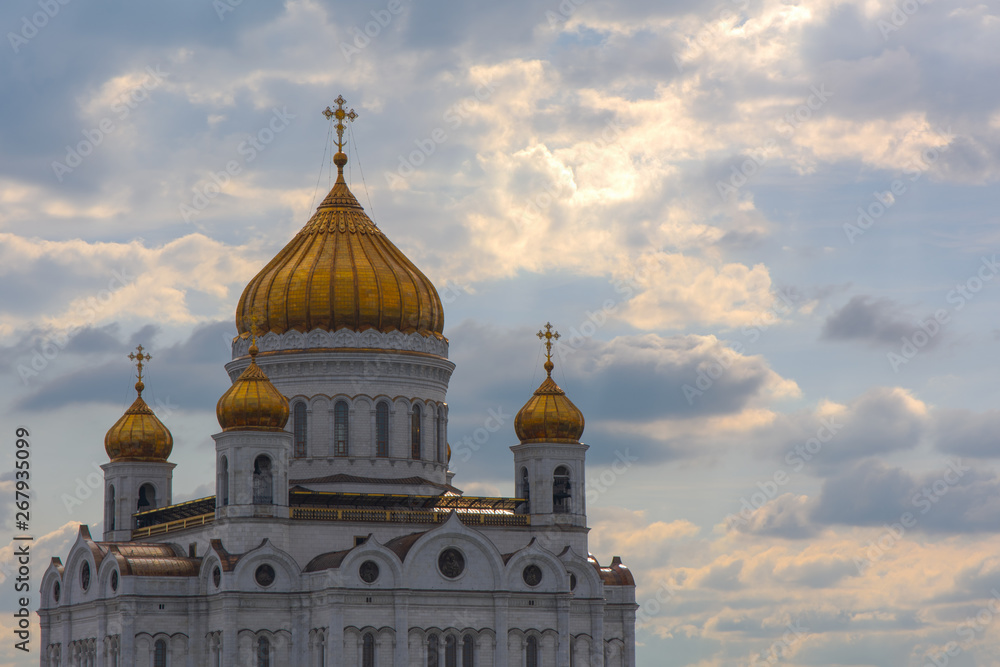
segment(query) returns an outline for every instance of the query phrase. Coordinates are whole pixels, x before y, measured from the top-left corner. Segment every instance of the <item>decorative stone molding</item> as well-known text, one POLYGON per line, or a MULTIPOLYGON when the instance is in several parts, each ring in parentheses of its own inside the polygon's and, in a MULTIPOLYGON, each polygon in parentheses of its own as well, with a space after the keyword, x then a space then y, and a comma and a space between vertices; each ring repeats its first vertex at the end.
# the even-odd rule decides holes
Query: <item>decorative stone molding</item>
MULTIPOLYGON (((270 332, 258 338, 257 343, 261 352, 322 349, 378 349, 427 353, 447 358, 449 345, 447 339, 440 339, 415 333, 407 334, 397 331, 384 333, 371 329, 361 332, 345 329, 333 332, 317 328, 306 334, 293 330, 280 335, 270 332)), ((250 338, 235 337, 232 346, 232 356, 234 360, 249 354, 250 338)))

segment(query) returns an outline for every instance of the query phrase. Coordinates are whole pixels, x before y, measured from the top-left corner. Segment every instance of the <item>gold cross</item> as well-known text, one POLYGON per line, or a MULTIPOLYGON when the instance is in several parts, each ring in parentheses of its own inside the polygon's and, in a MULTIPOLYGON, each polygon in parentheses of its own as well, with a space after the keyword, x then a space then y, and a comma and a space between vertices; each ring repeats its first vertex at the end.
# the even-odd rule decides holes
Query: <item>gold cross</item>
POLYGON ((552 332, 552 324, 546 322, 544 334, 541 330, 537 333, 537 338, 545 340, 547 363, 551 363, 551 351, 553 343, 552 341, 560 339, 560 334, 557 332, 552 332))
POLYGON ((142 378, 143 361, 147 361, 151 360, 151 355, 147 354, 143 354, 143 347, 141 344, 137 346, 136 351, 139 354, 131 353, 127 356, 130 360, 137 361, 138 381, 141 382, 142 378))
POLYGON ((357 118, 358 114, 352 109, 345 112, 343 107, 346 101, 341 94, 335 101, 339 107, 335 110, 328 106, 322 113, 328 120, 336 116, 337 121, 335 128, 337 132, 338 139, 337 140, 338 152, 343 152, 343 134, 345 129, 344 118, 352 122, 357 118))
POLYGON ((257 308, 255 307, 251 309, 250 319, 250 323, 251 345, 256 347, 256 333, 258 326, 260 320, 257 314, 257 308))

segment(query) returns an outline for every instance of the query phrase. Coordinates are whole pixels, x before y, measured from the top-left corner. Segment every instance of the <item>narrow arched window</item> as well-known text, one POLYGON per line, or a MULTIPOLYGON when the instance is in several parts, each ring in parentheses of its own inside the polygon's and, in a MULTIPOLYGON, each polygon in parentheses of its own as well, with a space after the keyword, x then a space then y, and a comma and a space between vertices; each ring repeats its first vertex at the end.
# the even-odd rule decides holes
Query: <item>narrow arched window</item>
POLYGON ((436 439, 437 461, 440 463, 445 463, 445 438, 444 415, 444 411, 443 407, 438 407, 437 411, 436 426, 436 439))
POLYGON ((388 404, 384 402, 380 402, 376 407, 376 455, 379 457, 389 457, 389 409, 388 404))
POLYGON ((474 663, 475 647, 475 641, 472 635, 468 634, 464 636, 462 651, 462 667, 475 667, 474 663))
POLYGON ((116 528, 116 520, 115 501, 116 503, 115 489, 114 485, 109 485, 108 490, 108 495, 106 505, 106 512, 107 516, 106 521, 107 531, 114 531, 116 528))
POLYGON ((437 634, 433 634, 428 637, 427 644, 427 667, 439 667, 439 637, 437 634))
POLYGON ((222 456, 220 463, 220 470, 219 474, 220 480, 220 493, 221 505, 225 506, 229 504, 229 474, 228 457, 222 456))
POLYGON ((375 667, 375 639, 373 634, 369 632, 364 635, 362 649, 362 667, 375 667))
POLYGON ((160 639, 155 642, 154 647, 154 659, 153 663, 154 667, 166 667, 167 663, 167 648, 165 640, 160 639))
POLYGON ((270 642, 267 637, 261 637, 258 639, 257 650, 257 667, 270 667, 270 642))
POLYGON ((445 667, 458 667, 458 646, 456 637, 452 635, 447 635, 445 642, 445 667))
POLYGON ((254 460, 253 483, 253 504, 273 504, 273 476, 271 459, 265 455, 260 455, 254 460))
POLYGON ((523 508, 523 514, 530 514, 530 488, 529 473, 527 467, 522 467, 521 472, 521 486, 520 490, 521 496, 525 501, 523 508))
POLYGON ((155 488, 150 484, 147 483, 140 486, 137 507, 137 511, 141 512, 154 509, 156 508, 155 488))
POLYGON ((414 405, 411 420, 411 459, 421 459, 421 410, 419 405, 414 405))
POLYGON ((526 649, 526 667, 538 667, 538 646, 537 637, 531 636, 527 638, 526 649))
POLYGON ((553 513, 570 513, 571 490, 570 475, 567 466, 559 466, 554 470, 553 485, 553 513))
POLYGON ((347 456, 348 452, 349 416, 348 417, 349 408, 346 401, 341 400, 336 403, 334 409, 334 456, 347 456))
POLYGON ((307 454, 307 421, 306 406, 304 402, 297 402, 294 407, 293 424, 294 450, 294 457, 305 457, 307 454))

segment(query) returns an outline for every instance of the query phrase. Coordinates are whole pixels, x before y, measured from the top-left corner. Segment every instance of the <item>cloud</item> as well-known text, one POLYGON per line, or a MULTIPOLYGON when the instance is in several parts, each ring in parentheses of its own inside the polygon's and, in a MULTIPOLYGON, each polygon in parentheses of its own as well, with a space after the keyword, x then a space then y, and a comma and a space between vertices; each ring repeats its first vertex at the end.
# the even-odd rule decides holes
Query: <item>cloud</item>
POLYGON ((965 409, 942 409, 935 412, 931 435, 938 451, 965 456, 984 458, 1000 457, 997 435, 1000 431, 1000 411, 994 410, 978 413, 965 409))
MULTIPOLYGON (((828 340, 858 340, 873 345, 896 345, 901 338, 909 338, 919 327, 919 323, 907 315, 898 304, 889 299, 872 297, 864 295, 856 295, 840 309, 827 317, 822 330, 821 338, 828 340)), ((933 347, 941 340, 941 336, 931 337, 927 347, 933 347)))

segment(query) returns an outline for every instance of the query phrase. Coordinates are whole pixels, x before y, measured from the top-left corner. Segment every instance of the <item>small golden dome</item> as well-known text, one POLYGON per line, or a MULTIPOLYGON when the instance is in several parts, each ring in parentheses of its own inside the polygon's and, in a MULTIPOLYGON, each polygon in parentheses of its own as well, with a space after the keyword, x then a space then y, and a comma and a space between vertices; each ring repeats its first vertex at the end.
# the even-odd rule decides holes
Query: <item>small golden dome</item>
POLYGON ((236 311, 236 326, 242 336, 249 332, 250 315, 255 312, 261 315, 261 333, 273 332, 280 334, 293 330, 305 333, 317 328, 333 332, 345 328, 359 332, 371 329, 386 333, 398 331, 442 338, 444 320, 441 300, 433 284, 372 222, 349 189, 343 177, 347 156, 339 151, 333 159, 339 170, 336 183, 305 226, 251 281, 243 291, 236 311))
POLYGON ((251 363, 217 402, 217 418, 224 431, 241 430, 256 430, 279 431, 283 429, 289 417, 289 402, 270 381, 264 372, 255 362, 258 351, 255 341, 250 348, 251 363))
POLYGON ((536 442, 578 444, 584 430, 585 421, 582 413, 551 378, 551 372, 554 366, 549 358, 544 365, 548 375, 528 401, 516 415, 514 425, 516 433, 522 444, 536 442))
POLYGON ((140 379, 135 386, 138 395, 133 403, 107 433, 105 439, 105 448, 112 462, 131 461, 165 462, 172 450, 173 440, 170 432, 157 417, 141 397, 144 385, 140 379))

